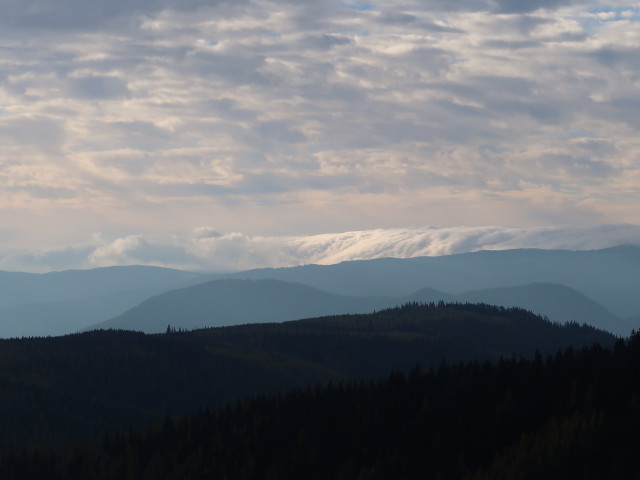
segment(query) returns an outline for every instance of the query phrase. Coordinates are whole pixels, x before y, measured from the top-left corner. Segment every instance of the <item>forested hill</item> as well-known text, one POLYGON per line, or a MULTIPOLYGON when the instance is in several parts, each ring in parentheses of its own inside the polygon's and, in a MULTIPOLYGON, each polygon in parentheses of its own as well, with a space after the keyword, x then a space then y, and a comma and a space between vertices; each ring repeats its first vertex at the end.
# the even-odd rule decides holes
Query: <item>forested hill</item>
POLYGON ((452 303, 485 303, 508 307, 520 307, 562 323, 576 320, 622 336, 627 336, 633 328, 604 308, 573 289, 556 284, 538 284, 463 292, 453 295, 427 288, 423 288, 407 297, 363 297, 332 294, 306 285, 269 279, 253 280, 223 279, 207 282, 154 296, 120 315, 95 325, 90 329, 125 329, 142 331, 146 333, 162 333, 170 323, 177 328, 188 329, 236 325, 250 323, 267 323, 330 315, 352 313, 367 313, 404 304, 411 301, 434 302, 442 300, 452 303))
POLYGON ((346 315, 274 324, 259 324, 181 332, 150 335, 123 331, 95 331, 61 337, 0 340, 0 445, 51 444, 70 442, 79 437, 98 434, 106 428, 127 428, 163 418, 167 414, 184 414, 203 408, 233 402, 251 395, 271 394, 320 383, 379 378, 394 370, 407 371, 418 363, 426 368, 439 365, 444 358, 449 363, 517 356, 532 357, 538 348, 543 355, 571 345, 576 348, 595 343, 611 347, 615 339, 608 333, 576 324, 560 326, 520 309, 508 309, 483 305, 410 304, 372 314, 346 315))
MULTIPOLYGON (((638 479, 637 460, 640 450, 636 437, 640 424, 640 337, 636 335, 626 342, 619 339, 611 349, 596 345, 529 359, 503 359, 496 363, 473 362, 462 365, 441 365, 434 369, 413 368, 408 374, 395 372, 382 381, 301 389, 269 398, 262 396, 226 407, 179 418, 167 417, 154 428, 105 435, 102 446, 83 446, 65 452, 31 448, 0 455, 0 477, 7 480, 56 479, 72 480, 117 479, 199 479, 207 478, 245 480, 302 478, 310 480, 385 479, 443 479, 482 480, 503 479, 638 479)), ((382 320, 399 321, 398 311, 384 313, 382 320)), ((507 316, 492 316, 495 322, 520 322, 507 316)), ((455 312, 447 306, 439 311, 444 317, 455 312)), ((404 312, 415 313, 415 309, 405 307, 404 312)), ((374 328, 383 324, 373 319, 374 328)), ((354 322, 352 328, 361 331, 354 322)))

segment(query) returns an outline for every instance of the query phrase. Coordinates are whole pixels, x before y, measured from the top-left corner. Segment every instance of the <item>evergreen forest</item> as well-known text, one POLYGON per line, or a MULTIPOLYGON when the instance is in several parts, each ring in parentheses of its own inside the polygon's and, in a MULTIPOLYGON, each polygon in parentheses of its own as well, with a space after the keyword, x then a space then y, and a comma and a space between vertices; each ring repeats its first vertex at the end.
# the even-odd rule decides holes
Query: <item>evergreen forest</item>
POLYGON ((411 304, 366 315, 346 315, 274 324, 249 325, 181 332, 169 326, 164 334, 151 335, 120 331, 97 331, 61 337, 0 340, 1 421, 0 479, 327 479, 342 479, 637 478, 635 465, 640 446, 635 438, 640 424, 640 335, 625 340, 577 323, 558 325, 524 310, 476 304, 411 304))

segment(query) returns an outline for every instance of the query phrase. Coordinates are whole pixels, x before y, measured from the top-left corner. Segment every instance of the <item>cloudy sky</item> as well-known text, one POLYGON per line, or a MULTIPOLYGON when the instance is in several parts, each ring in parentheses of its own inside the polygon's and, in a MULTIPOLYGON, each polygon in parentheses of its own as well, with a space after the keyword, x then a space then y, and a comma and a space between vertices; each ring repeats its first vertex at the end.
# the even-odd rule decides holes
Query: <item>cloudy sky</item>
POLYGON ((386 255, 438 254, 482 247, 539 246, 588 247, 638 241, 640 215, 640 1, 511 0, 278 0, 56 0, 0 0, 0 268, 38 271, 128 263, 144 263, 195 268, 239 268, 386 255), (584 242, 585 231, 594 233, 596 240, 584 242))

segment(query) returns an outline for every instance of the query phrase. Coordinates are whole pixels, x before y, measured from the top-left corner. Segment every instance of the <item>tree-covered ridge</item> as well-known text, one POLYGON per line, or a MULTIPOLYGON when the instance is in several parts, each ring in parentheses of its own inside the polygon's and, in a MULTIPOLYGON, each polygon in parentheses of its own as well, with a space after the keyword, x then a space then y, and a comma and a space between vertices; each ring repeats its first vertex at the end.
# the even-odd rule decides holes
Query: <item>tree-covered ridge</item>
POLYGON ((45 449, 27 449, 0 456, 0 474, 3 479, 57 478, 72 479, 280 479, 284 478, 325 479, 419 479, 426 478, 480 480, 489 479, 590 479, 637 478, 637 460, 640 448, 635 434, 640 426, 640 335, 627 341, 619 340, 612 349, 596 345, 528 358, 501 359, 496 363, 476 361, 427 369, 415 367, 407 373, 397 372, 378 382, 356 382, 296 390, 271 397, 259 396, 222 408, 182 417, 169 417, 150 429, 106 434, 99 448, 78 448, 61 453, 45 449))
POLYGON ((95 435, 109 428, 126 428, 145 425, 169 414, 188 414, 200 408, 214 407, 255 395, 277 393, 321 383, 382 378, 392 370, 407 371, 418 363, 426 368, 439 365, 443 359, 450 363, 473 360, 497 360, 501 357, 521 356, 532 357, 538 348, 544 355, 569 346, 579 347, 593 344, 612 345, 615 337, 596 329, 575 324, 560 326, 523 310, 477 305, 419 304, 415 303, 366 315, 346 315, 274 324, 249 325, 171 333, 154 335, 123 331, 97 331, 61 337, 1 340, 0 345, 0 422, 0 446, 18 446, 31 443, 52 444, 71 442, 77 437, 95 435))
POLYGON ((124 329, 155 333, 162 333, 168 324, 173 324, 176 328, 187 329, 228 326, 252 323, 267 323, 333 315, 368 313, 412 302, 485 303, 507 307, 521 307, 561 323, 578 320, 585 323, 621 336, 628 336, 632 327, 595 302, 569 287, 548 283, 469 291, 450 294, 428 288, 422 288, 407 296, 350 296, 326 292, 300 283, 294 283, 271 279, 218 279, 154 296, 116 317, 95 325, 90 329, 124 329))

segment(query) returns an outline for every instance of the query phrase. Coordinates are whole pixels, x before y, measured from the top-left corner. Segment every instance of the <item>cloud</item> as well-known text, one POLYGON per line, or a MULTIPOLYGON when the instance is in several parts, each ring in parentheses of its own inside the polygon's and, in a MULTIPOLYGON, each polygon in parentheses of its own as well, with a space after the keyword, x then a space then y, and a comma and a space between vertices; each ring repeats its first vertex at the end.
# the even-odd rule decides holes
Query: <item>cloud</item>
POLYGON ((72 79, 70 90, 72 95, 87 100, 99 100, 123 98, 129 98, 130 92, 125 81, 114 77, 104 76, 84 76, 72 79))
POLYGON ((3 23, 36 29, 83 29, 99 27, 113 20, 129 16, 154 13, 169 8, 192 10, 213 4, 227 3, 225 1, 185 0, 178 2, 167 0, 116 0, 106 3, 99 0, 80 1, 76 0, 59 0, 54 3, 44 2, 37 0, 8 0, 3 3, 3 23))
POLYGON ((485 250, 498 250, 520 248, 533 248, 583 250, 605 248, 620 245, 640 245, 640 225, 602 225, 591 227, 549 227, 529 228, 489 227, 432 227, 401 229, 383 229, 305 236, 267 237, 236 233, 222 234, 209 227, 200 227, 185 235, 151 234, 130 235, 110 240, 95 235, 91 244, 39 252, 15 252, 1 256, 0 267, 4 269, 34 271, 139 264, 169 267, 195 271, 232 271, 268 267, 283 267, 306 264, 333 264, 345 261, 389 257, 406 258, 420 256, 437 256, 485 250))
POLYGON ((8 118, 0 119, 0 137, 5 146, 14 145, 27 148, 31 147, 35 150, 44 150, 51 153, 58 150, 64 140, 65 132, 63 126, 53 118, 42 116, 36 116, 34 117, 8 118), (37 138, 37 142, 33 141, 37 138))
MULTIPOLYGON (((151 240, 136 233, 162 234, 213 222, 220 231, 246 231, 252 238, 421 224, 472 225, 499 223, 509 225, 639 223, 637 183, 640 179, 639 40, 634 28, 638 20, 637 6, 564 0, 497 0, 357 2, 248 0, 244 1, 150 0, 104 2, 12 0, 3 3, 0 33, 0 210, 7 229, 22 231, 27 244, 46 250, 51 234, 40 219, 46 211, 74 241, 97 229, 119 238, 139 238, 124 249, 135 261, 151 240)), ((105 250, 95 259, 122 258, 118 250, 105 250)))

